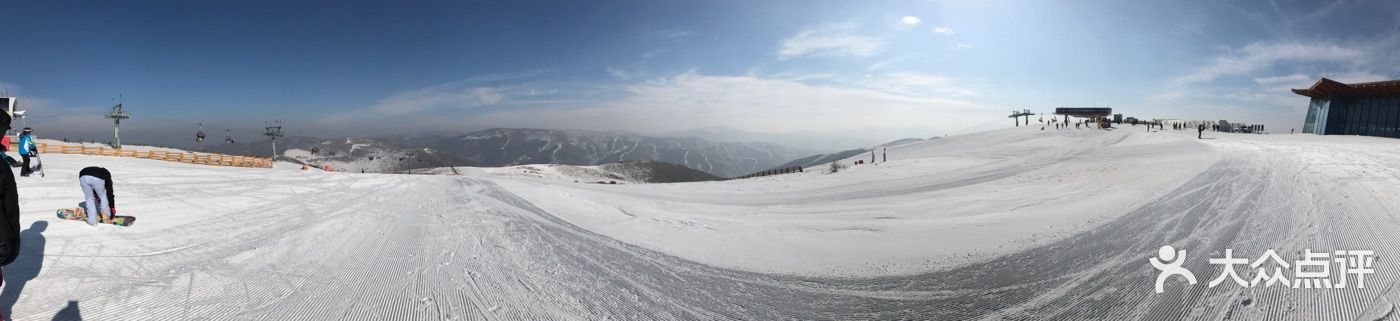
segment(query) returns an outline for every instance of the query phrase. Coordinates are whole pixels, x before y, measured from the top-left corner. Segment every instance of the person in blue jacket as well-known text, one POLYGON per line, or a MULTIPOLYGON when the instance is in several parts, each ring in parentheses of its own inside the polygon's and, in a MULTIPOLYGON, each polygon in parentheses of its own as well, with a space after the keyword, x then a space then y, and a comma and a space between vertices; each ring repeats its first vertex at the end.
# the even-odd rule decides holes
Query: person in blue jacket
POLYGON ((32 155, 36 155, 37 149, 33 141, 32 136, 33 129, 25 127, 19 137, 18 153, 22 156, 22 163, 21 176, 27 177, 31 175, 33 171, 30 165, 31 163, 30 159, 32 155))

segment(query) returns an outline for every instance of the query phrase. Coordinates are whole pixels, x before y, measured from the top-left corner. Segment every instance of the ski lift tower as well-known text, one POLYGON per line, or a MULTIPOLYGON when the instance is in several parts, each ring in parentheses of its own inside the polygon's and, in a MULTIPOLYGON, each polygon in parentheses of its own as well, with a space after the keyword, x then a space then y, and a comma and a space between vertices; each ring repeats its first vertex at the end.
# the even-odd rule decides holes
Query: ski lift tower
POLYGON ((1028 109, 1023 109, 1020 113, 1013 110, 1011 115, 1007 118, 1012 118, 1016 122, 1016 126, 1019 127, 1020 123, 1019 117, 1026 117, 1026 124, 1029 125, 1029 116, 1034 114, 1028 109))
POLYGON ((119 134, 119 127, 121 120, 130 118, 130 115, 124 112, 122 103, 119 103, 112 107, 111 112, 107 113, 104 118, 114 119, 114 134, 115 142, 113 147, 119 149, 122 147, 119 134))
POLYGON ((276 155, 276 141, 279 137, 283 137, 282 128, 280 120, 275 122, 275 126, 267 126, 265 135, 270 137, 272 141, 272 158, 275 159, 276 155))

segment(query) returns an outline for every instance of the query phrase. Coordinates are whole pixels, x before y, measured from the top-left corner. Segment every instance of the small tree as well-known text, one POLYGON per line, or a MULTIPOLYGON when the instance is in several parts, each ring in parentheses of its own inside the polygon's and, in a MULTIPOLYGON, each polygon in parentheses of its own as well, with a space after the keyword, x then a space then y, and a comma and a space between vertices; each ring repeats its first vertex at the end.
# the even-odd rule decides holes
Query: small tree
POLYGON ((838 161, 834 161, 830 163, 830 166, 828 170, 828 173, 836 173, 846 168, 846 166, 841 164, 839 160, 838 161))

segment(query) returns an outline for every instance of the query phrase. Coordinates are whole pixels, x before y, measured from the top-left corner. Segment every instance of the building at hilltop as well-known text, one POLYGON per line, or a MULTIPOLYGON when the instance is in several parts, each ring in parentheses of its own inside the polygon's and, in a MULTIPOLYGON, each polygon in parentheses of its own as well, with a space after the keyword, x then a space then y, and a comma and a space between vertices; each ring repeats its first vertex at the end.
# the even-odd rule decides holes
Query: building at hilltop
POLYGON ((1291 89, 1296 94, 1311 98, 1302 133, 1311 133, 1321 135, 1362 135, 1400 138, 1400 80, 1346 84, 1323 77, 1308 89, 1291 89))

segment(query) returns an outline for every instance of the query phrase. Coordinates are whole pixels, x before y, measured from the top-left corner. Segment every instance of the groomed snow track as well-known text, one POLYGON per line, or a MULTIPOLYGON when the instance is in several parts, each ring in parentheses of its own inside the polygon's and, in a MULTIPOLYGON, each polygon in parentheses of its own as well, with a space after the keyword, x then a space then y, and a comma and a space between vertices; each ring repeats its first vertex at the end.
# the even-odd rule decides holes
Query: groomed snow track
MULTIPOLYGON (((19 261, 5 268, 4 305, 13 302, 15 320, 49 320, 75 300, 84 319, 97 320, 950 320, 980 319, 1329 320, 1375 319, 1391 314, 1397 266, 1391 265, 1400 224, 1396 217, 1397 143, 1379 138, 1310 138, 1229 136, 1204 142, 1222 155, 1203 171, 1157 197, 1120 210, 1124 213, 1092 228, 1017 252, 931 272, 867 277, 826 277, 752 272, 706 264, 623 242, 572 223, 489 178, 329 174, 233 169, 216 171, 180 164, 155 164, 79 156, 53 157, 48 178, 22 182, 26 249, 19 261), (1363 289, 1310 290, 1275 287, 1204 286, 1220 272, 1206 261, 1228 248, 1252 260, 1271 248, 1291 262, 1304 250, 1374 250, 1381 259, 1363 289), (52 209, 74 202, 73 174, 80 163, 100 161, 117 173, 122 210, 143 217, 138 225, 127 229, 51 219, 52 209), (1147 261, 1164 244, 1187 250, 1187 266, 1201 282, 1193 286, 1171 279, 1164 294, 1152 293, 1156 272, 1147 261)), ((962 181, 898 193, 920 193, 1010 177, 1016 172, 981 172, 962 181)), ((1241 267, 1240 274, 1248 281, 1256 272, 1241 267)), ((1012 168, 1031 171, 1039 167, 1016 164, 1012 168)), ((1079 152, 1064 157, 1093 157, 1079 152)))

